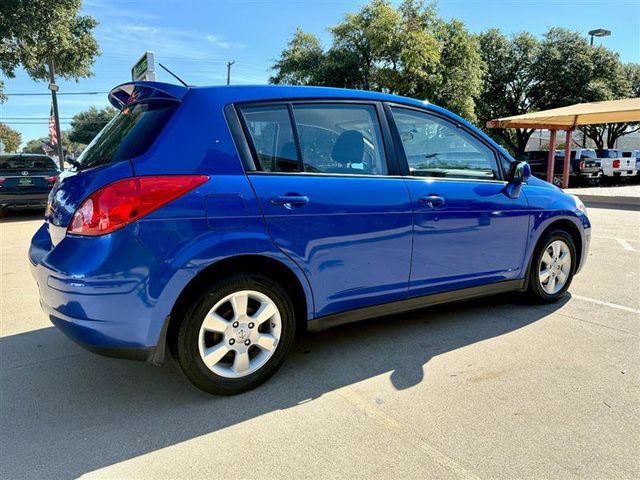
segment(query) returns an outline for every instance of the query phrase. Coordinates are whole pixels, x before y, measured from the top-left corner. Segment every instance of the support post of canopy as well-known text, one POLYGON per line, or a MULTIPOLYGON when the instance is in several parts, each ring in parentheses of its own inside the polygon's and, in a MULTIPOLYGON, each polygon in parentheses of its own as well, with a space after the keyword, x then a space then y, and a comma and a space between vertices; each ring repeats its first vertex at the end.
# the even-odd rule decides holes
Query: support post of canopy
POLYGON ((556 139, 557 129, 551 129, 550 131, 549 148, 548 157, 547 176, 547 180, 549 183, 553 183, 554 170, 555 160, 555 153, 556 139))
POLYGON ((562 188, 564 189, 568 188, 569 182, 569 169, 571 153, 572 129, 567 129, 565 137, 565 145, 562 180, 562 188))

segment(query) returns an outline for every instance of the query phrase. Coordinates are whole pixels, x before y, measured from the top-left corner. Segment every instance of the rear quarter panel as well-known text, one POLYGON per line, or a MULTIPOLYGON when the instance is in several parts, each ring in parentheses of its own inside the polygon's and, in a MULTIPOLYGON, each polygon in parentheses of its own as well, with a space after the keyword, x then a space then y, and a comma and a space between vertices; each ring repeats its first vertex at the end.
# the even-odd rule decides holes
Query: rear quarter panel
MULTIPOLYGON (((127 227, 131 233, 161 261, 166 263, 175 271, 187 269, 194 275, 215 262, 235 256, 253 254, 267 257, 280 261, 296 274, 305 291, 309 319, 313 313, 313 299, 308 282, 302 271, 275 246, 266 228, 258 202, 244 171, 223 113, 224 107, 228 102, 224 96, 216 96, 205 90, 194 89, 189 91, 159 139, 145 155, 134 160, 135 175, 190 174, 204 174, 210 177, 209 181, 127 227)), ((179 292, 171 292, 169 296, 176 297, 179 292)))

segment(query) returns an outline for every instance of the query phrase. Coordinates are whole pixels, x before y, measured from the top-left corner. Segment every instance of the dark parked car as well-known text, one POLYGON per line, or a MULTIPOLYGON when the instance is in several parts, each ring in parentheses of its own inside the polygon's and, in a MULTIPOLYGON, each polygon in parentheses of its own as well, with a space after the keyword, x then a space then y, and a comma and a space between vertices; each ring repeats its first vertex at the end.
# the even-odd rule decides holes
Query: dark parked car
MULTIPOLYGON (((602 174, 599 160, 596 157, 595 151, 591 149, 575 149, 571 151, 570 172, 570 183, 587 183, 591 185, 595 185, 599 184, 602 174)), ((547 178, 548 151, 539 150, 525 152, 517 157, 518 160, 529 163, 533 175, 544 180, 547 178)), ((553 184, 559 187, 562 185, 562 176, 564 156, 564 151, 556 151, 554 169, 553 184)))
POLYGON ((43 226, 34 235, 28 255, 44 311, 62 332, 89 349, 102 354, 161 363, 168 352, 174 355, 185 374, 196 386, 210 393, 233 394, 258 386, 275 372, 292 346, 297 330, 317 330, 371 317, 388 315, 440 303, 511 291, 525 291, 540 303, 560 300, 587 258, 591 227, 582 201, 532 176, 526 163, 518 162, 482 132, 453 113, 421 101, 380 93, 329 88, 274 86, 186 87, 155 82, 132 82, 113 89, 108 98, 120 111, 55 184, 43 226))
POLYGON ((0 210, 37 209, 46 207, 49 193, 60 173, 53 159, 49 156, 38 154, 1 154, 0 159, 0 210))

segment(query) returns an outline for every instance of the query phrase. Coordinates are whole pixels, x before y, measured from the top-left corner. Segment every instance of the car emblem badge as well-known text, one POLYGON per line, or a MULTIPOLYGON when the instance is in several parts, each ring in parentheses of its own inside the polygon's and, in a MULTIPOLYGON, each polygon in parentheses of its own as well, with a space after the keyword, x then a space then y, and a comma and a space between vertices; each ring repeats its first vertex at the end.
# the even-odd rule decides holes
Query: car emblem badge
POLYGON ((22 170, 21 175, 26 176, 30 173, 27 171, 23 171, 22 170))
POLYGON ((244 329, 242 329, 238 332, 238 336, 240 339, 244 339, 246 337, 247 333, 244 329))

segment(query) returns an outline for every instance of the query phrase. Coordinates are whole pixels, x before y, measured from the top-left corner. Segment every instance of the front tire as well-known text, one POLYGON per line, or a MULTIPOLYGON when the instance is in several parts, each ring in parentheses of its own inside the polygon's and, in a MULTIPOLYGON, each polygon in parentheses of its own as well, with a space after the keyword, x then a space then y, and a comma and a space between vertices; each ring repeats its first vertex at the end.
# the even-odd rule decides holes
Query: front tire
POLYGON ((533 300, 542 303, 550 303, 558 301, 565 293, 571 284, 575 271, 577 259, 576 250, 572 237, 564 230, 555 230, 545 234, 539 241, 534 252, 530 269, 528 293, 533 300))
POLYGON ((237 274, 220 281, 208 288, 185 314, 178 333, 177 350, 178 361, 187 378, 198 388, 209 393, 221 395, 233 395, 253 389, 269 379, 282 364, 293 343, 296 323, 291 299, 279 284, 260 274, 237 274))

